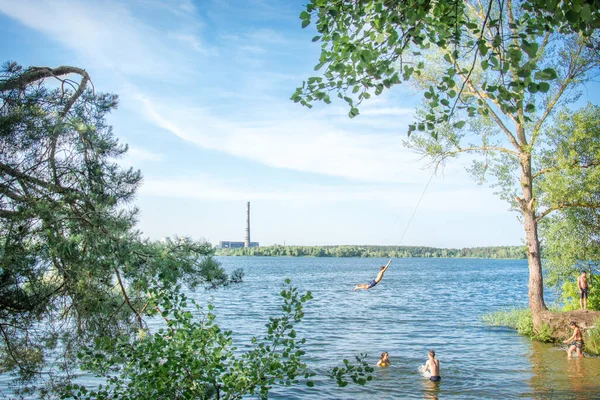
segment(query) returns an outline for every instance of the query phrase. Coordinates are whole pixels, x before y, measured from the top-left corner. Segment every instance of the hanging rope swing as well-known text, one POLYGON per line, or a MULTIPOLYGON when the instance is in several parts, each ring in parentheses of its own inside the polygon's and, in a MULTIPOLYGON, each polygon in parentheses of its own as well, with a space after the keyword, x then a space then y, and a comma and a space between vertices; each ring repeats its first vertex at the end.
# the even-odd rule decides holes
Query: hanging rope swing
POLYGON ((409 227, 424 196, 436 171, 436 169, 434 169, 417 203, 411 215, 402 235, 400 239, 399 246, 400 246, 406 233, 407 232, 409 227))

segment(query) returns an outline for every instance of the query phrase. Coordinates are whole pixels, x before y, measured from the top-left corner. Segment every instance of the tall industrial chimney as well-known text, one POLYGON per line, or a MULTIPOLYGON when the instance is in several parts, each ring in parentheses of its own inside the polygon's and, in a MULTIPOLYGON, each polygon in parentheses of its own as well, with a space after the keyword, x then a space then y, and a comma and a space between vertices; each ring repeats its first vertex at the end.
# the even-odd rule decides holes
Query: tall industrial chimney
POLYGON ((246 231, 244 247, 247 248, 251 247, 250 246, 250 202, 247 202, 247 212, 246 227, 246 231))

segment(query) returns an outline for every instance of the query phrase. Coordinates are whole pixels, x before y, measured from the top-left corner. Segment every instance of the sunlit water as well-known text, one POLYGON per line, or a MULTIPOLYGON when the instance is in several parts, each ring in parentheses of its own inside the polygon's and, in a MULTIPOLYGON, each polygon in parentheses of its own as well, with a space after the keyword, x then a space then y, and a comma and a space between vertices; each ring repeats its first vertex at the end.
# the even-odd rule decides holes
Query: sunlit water
MULTIPOLYGON (((564 348, 533 342, 520 336, 510 329, 493 328, 483 325, 480 319, 483 314, 527 304, 527 266, 525 260, 438 259, 394 259, 382 282, 371 290, 353 292, 355 283, 367 283, 375 277, 379 266, 386 263, 387 259, 255 257, 217 257, 227 271, 242 267, 245 272, 244 282, 234 287, 212 291, 199 290, 191 295, 204 305, 209 301, 214 305, 218 323, 224 329, 233 331, 234 344, 239 350, 248 345, 252 336, 262 337, 269 317, 280 313, 281 298, 279 294, 287 277, 302 291, 310 290, 315 298, 306 305, 304 319, 296 328, 299 337, 306 338, 306 362, 316 374, 314 387, 310 388, 303 384, 283 388, 275 387, 268 398, 277 399, 478 399, 487 398, 582 399, 600 399, 600 358, 568 359, 564 348), (373 380, 363 387, 351 384, 342 389, 326 375, 329 370, 342 364, 344 357, 353 361, 355 354, 368 353, 367 361, 375 367, 382 351, 388 351, 392 364, 389 368, 376 368, 373 380), (419 367, 426 362, 428 349, 434 349, 441 362, 441 383, 432 383, 419 372, 419 367)), ((92 384, 95 378, 82 376, 83 383, 92 384)), ((0 380, 0 389, 6 389, 6 380, 0 380)))
POLYGON ((307 363, 317 374, 315 387, 298 386, 272 390, 271 399, 372 399, 435 398, 445 399, 518 398, 554 399, 573 398, 600 398, 600 358, 567 359, 565 349, 532 342, 509 329, 491 328, 482 324, 480 318, 483 314, 527 304, 527 287, 528 273, 526 260, 432 259, 395 259, 379 285, 368 291, 353 292, 355 283, 366 283, 373 279, 385 259, 333 258, 317 258, 221 257, 220 262, 229 271, 241 267, 246 273, 244 283, 234 288, 218 291, 197 293, 197 298, 204 302, 211 298, 221 327, 233 330, 239 348, 252 336, 262 334, 268 317, 276 312, 281 302, 279 296, 285 277, 302 291, 310 290, 315 298, 306 306, 304 320, 297 328, 300 336, 307 339, 307 363), (367 353, 369 362, 374 366, 383 350, 389 352, 392 365, 387 368, 375 368, 375 379, 363 387, 354 384, 341 389, 327 375, 328 370, 361 353, 367 353), (428 349, 434 349, 441 362, 442 383, 432 383, 419 373, 419 366, 426 362, 428 349))

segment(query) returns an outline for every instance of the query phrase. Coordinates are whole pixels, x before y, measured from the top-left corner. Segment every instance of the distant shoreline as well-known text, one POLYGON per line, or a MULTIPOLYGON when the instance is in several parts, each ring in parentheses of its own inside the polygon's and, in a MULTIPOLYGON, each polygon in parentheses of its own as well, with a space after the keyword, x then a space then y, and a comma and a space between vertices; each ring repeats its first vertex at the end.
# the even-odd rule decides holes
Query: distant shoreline
POLYGON ((526 246, 499 246, 464 248, 460 249, 446 248, 438 248, 423 246, 389 246, 367 245, 311 246, 283 246, 278 245, 273 246, 242 248, 215 248, 215 256, 280 256, 303 257, 345 257, 368 258, 478 258, 505 259, 526 259, 526 246))

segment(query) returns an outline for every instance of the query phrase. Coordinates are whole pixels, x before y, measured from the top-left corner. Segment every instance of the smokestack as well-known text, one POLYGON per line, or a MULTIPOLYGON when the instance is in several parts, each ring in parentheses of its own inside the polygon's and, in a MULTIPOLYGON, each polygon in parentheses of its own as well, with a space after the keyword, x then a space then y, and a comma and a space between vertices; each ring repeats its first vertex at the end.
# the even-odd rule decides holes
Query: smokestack
POLYGON ((246 227, 246 231, 244 247, 247 248, 251 247, 250 246, 250 202, 247 202, 247 210, 246 227))

